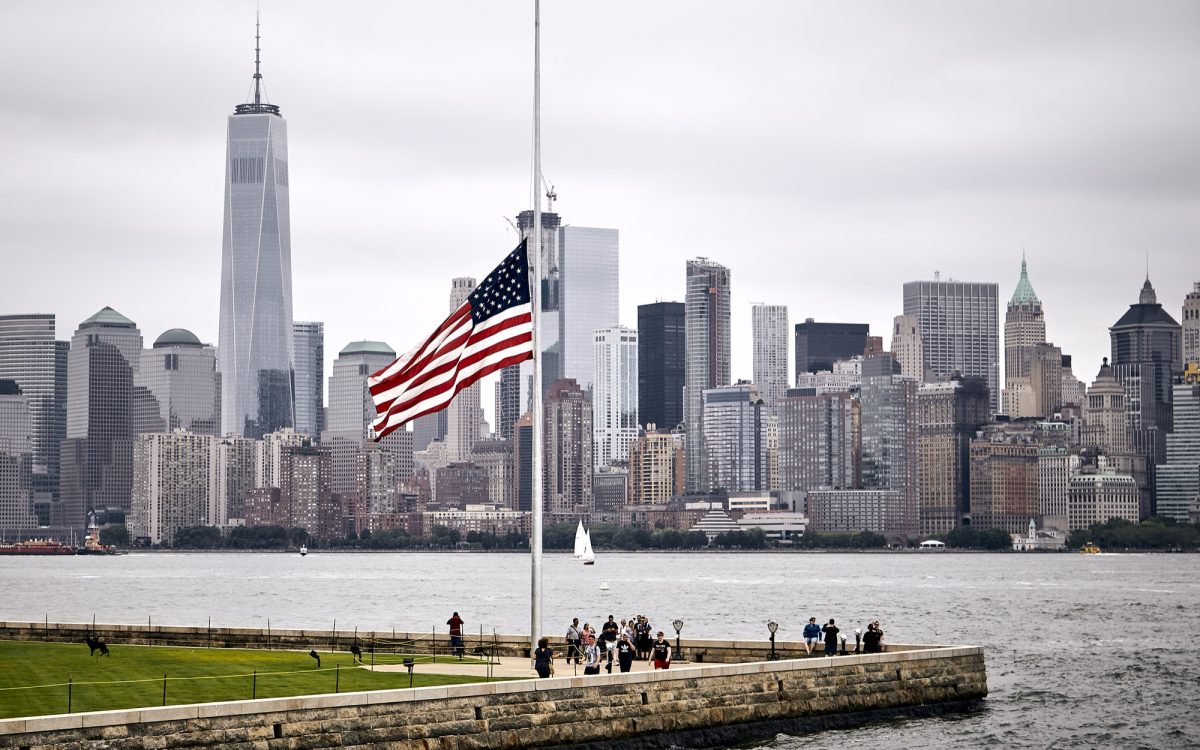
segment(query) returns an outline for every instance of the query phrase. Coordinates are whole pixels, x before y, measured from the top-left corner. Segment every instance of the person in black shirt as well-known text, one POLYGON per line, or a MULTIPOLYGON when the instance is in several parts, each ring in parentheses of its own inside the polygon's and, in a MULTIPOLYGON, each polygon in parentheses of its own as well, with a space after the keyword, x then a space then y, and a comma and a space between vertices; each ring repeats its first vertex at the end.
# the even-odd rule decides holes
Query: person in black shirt
POLYGON ((878 653, 881 651, 880 646, 880 642, 883 632, 876 630, 874 623, 869 623, 866 631, 863 635, 863 649, 864 653, 878 653))
POLYGON ((831 618, 828 623, 821 628, 825 639, 825 652, 826 656, 831 656, 836 655, 839 629, 835 624, 835 620, 831 618))
POLYGON ((631 638, 627 635, 623 635, 617 643, 616 649, 617 653, 620 673, 625 673, 630 672, 635 654, 635 647, 631 638))
POLYGON ((609 615, 608 620, 602 626, 600 639, 601 641, 601 646, 607 654, 607 663, 605 667, 606 671, 611 673, 613 661, 613 653, 618 637, 620 626, 615 620, 613 615, 609 615))
POLYGON ((671 655, 671 648, 669 642, 665 639, 663 631, 659 631, 657 635, 657 639, 652 645, 653 664, 655 669, 668 669, 670 665, 671 655))
POLYGON ((544 637, 539 639, 537 648, 534 652, 534 666, 540 678, 549 678, 553 673, 553 651, 549 648, 549 639, 544 637))

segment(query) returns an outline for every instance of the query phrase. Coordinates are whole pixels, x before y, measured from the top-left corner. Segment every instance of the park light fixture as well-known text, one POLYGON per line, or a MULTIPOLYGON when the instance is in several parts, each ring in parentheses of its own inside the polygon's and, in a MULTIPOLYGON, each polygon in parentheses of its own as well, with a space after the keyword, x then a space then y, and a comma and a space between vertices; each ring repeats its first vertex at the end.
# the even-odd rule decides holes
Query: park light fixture
POLYGON ((673 654, 674 658, 680 658, 681 651, 680 642, 680 633, 684 626, 684 621, 681 619, 675 619, 672 623, 677 635, 677 637, 675 653, 673 654))
POLYGON ((777 622, 773 620, 767 622, 767 626, 770 634, 771 651, 769 659, 774 660, 776 659, 775 644, 775 635, 779 626, 777 622))

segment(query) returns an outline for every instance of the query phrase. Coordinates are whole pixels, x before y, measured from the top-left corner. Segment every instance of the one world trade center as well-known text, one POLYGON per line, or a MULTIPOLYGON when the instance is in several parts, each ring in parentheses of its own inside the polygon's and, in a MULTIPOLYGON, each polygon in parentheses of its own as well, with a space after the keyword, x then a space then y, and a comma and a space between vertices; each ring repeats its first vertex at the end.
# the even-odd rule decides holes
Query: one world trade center
POLYGON ((266 103, 262 86, 256 23, 256 52, 253 101, 237 105, 228 120, 218 363, 221 379, 221 417, 223 434, 239 434, 256 439, 281 428, 294 426, 293 327, 287 140, 287 125, 277 105, 266 103))

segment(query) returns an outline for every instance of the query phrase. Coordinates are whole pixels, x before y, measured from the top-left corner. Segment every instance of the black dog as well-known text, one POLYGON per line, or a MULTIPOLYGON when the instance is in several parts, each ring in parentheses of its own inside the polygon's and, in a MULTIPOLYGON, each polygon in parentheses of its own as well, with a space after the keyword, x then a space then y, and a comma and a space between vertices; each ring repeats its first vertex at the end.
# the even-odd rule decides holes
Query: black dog
POLYGON ((349 651, 353 656, 356 662, 362 663, 362 652, 360 647, 356 644, 350 646, 349 651))
POLYGON ((89 656, 94 656, 98 650, 102 656, 111 656, 107 646, 102 640, 93 638, 90 635, 85 638, 85 643, 89 646, 90 652, 89 656))
POLYGON ((309 656, 313 658, 317 661, 317 667, 320 668, 321 660, 319 655, 314 649, 309 651, 309 656))

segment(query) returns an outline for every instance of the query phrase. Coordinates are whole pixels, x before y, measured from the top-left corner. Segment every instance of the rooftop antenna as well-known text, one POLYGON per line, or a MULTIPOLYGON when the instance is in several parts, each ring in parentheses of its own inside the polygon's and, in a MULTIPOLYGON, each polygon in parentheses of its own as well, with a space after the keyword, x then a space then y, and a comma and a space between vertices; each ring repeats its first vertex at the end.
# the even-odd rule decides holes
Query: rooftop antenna
POLYGON ((557 198, 557 194, 553 185, 549 185, 546 191, 546 196, 548 200, 548 212, 551 213, 555 212, 554 204, 557 198))
POLYGON ((255 73, 253 77, 255 86, 254 99, 254 104, 257 105, 261 103, 260 94, 260 84, 262 77, 260 71, 260 30, 259 11, 256 9, 256 24, 255 73))

